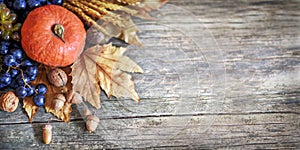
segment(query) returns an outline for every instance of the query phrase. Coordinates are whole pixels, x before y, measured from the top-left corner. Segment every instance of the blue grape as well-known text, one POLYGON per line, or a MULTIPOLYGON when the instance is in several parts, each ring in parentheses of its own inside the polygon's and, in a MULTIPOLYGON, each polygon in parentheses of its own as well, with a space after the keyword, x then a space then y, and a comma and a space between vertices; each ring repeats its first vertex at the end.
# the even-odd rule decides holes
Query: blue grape
POLYGON ((11 69, 10 72, 10 74, 12 78, 19 74, 21 72, 19 70, 15 69, 11 69))
POLYGON ((49 1, 51 4, 62 5, 63 1, 64 0, 49 0, 49 1))
POLYGON ((16 60, 21 60, 21 59, 23 56, 23 51, 20 49, 13 49, 9 52, 15 57, 16 60))
POLYGON ((15 0, 13 4, 13 8, 17 10, 22 10, 26 9, 26 1, 24 0, 15 0))
POLYGON ((36 0, 28 0, 27 3, 29 8, 33 9, 34 8, 38 7, 42 5, 40 1, 36 0))
POLYGON ((25 87, 21 86, 19 86, 19 87, 15 89, 15 93, 17 97, 22 98, 23 98, 27 95, 27 91, 25 87))
POLYGON ((45 102, 45 98, 44 94, 40 93, 37 94, 33 96, 33 101, 35 104, 36 105, 40 107, 40 106, 44 106, 45 102))
POLYGON ((0 46, 0 54, 2 55, 6 55, 8 52, 8 45, 9 47, 10 43, 6 41, 1 41, 0 46))
POLYGON ((6 85, 1 83, 0 84, 0 89, 4 88, 5 86, 6 88, 6 85))
POLYGON ((0 76, 0 83, 4 85, 5 86, 7 86, 11 83, 12 79, 10 74, 8 73, 1 73, 0 76))
POLYGON ((1 44, 2 45, 10 46, 11 43, 8 41, 1 41, 0 45, 1 44))
POLYGON ((40 1, 41 4, 47 4, 45 3, 49 0, 37 0, 40 1))
POLYGON ((16 79, 13 79, 9 86, 10 88, 15 89, 20 86, 18 84, 16 80, 16 79))
POLYGON ((15 66, 17 63, 15 57, 12 55, 5 55, 3 59, 3 64, 7 66, 15 66))
POLYGON ((38 70, 37 66, 28 66, 25 71, 25 73, 29 75, 30 76, 36 76, 38 72, 38 70))
POLYGON ((33 64, 29 59, 24 59, 21 63, 20 62, 21 66, 25 67, 30 66, 34 65, 33 64))
POLYGON ((0 54, 2 55, 6 55, 8 52, 8 45, 4 44, 3 45, 1 41, 0 50, 0 54))
POLYGON ((24 86, 26 81, 27 84, 28 82, 29 84, 30 80, 27 74, 23 74, 24 78, 24 79, 23 81, 22 74, 20 74, 16 76, 16 81, 19 86, 24 86))
POLYGON ((26 88, 27 94, 27 96, 33 96, 35 93, 35 89, 31 84, 31 86, 26 88))
POLYGON ((35 88, 38 93, 45 94, 47 92, 47 88, 45 84, 40 84, 36 85, 36 88, 35 88))
POLYGON ((37 75, 33 75, 29 76, 30 81, 34 81, 36 79, 37 75))

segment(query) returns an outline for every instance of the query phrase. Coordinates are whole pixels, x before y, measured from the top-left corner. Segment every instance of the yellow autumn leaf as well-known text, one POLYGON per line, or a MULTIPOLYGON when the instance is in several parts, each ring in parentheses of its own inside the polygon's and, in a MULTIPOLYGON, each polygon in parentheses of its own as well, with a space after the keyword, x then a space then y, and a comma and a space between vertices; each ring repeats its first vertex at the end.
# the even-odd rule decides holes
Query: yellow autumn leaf
POLYGON ((38 106, 36 106, 33 102, 32 97, 25 97, 23 100, 23 107, 29 118, 29 120, 31 123, 33 119, 38 110, 38 106))
POLYGON ((134 85, 134 84, 131 80, 131 75, 128 74, 119 70, 116 70, 112 72, 112 81, 111 94, 116 97, 118 98, 121 97, 131 98, 139 102, 140 100, 139 96, 138 95, 135 90, 134 85))
POLYGON ((72 74, 72 80, 73 90, 78 92, 84 97, 85 101, 87 101, 92 105, 98 109, 100 108, 100 88, 96 79, 95 76, 97 70, 96 65, 96 61, 99 56, 99 49, 97 48, 92 47, 82 53, 80 57, 75 61, 71 67, 72 69, 71 76, 72 74))
POLYGON ((123 55, 127 48, 118 48, 111 45, 113 44, 108 44, 103 46, 97 45, 90 48, 86 50, 72 66, 72 73, 71 71, 72 79, 72 83, 74 91, 78 91, 85 99, 87 101, 96 108, 100 108, 100 86, 110 98, 111 95, 118 97, 128 97, 133 99, 137 101, 140 99, 137 94, 134 88, 134 84, 131 80, 131 76, 125 72, 135 72, 142 73, 143 71, 136 63, 126 56, 123 55))
MULTIPOLYGON (((61 94, 63 90, 61 89, 63 88, 52 86, 54 85, 50 84, 47 78, 47 74, 48 74, 51 68, 43 65, 42 64, 39 68, 37 77, 31 84, 35 86, 42 83, 46 85, 47 89, 47 91, 45 95, 45 107, 46 111, 51 113, 57 117, 58 118, 65 122, 70 122, 70 114, 72 111, 71 104, 66 102, 61 110, 57 111, 54 109, 52 104, 53 100, 57 94, 61 94)), ((24 99, 27 101, 27 105, 25 109, 28 115, 28 116, 32 116, 30 111, 30 107, 33 108, 37 107, 37 106, 33 104, 32 97, 24 99), (26 110, 27 108, 29 110, 27 111, 26 110)), ((72 87, 70 81, 71 81, 71 77, 69 77, 67 85, 65 87, 69 90, 71 90, 72 87)), ((64 68, 62 68, 67 74, 70 72, 70 68, 68 67, 64 68)))

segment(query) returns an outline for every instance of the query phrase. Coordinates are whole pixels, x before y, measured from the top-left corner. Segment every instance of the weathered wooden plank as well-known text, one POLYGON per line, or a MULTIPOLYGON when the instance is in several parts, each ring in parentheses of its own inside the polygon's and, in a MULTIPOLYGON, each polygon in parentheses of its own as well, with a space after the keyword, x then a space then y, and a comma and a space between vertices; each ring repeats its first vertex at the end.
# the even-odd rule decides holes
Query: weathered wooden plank
POLYGON ((14 148, 43 149, 43 148, 88 149, 121 148, 197 149, 300 149, 300 100, 299 87, 300 61, 299 56, 300 44, 300 1, 293 0, 283 1, 261 1, 257 0, 245 1, 211 1, 207 0, 199 1, 186 1, 174 0, 169 2, 192 12, 198 20, 190 20, 180 11, 165 12, 179 17, 165 23, 181 28, 192 28, 195 32, 191 32, 185 37, 177 30, 153 24, 139 24, 143 28, 140 37, 145 43, 142 49, 131 47, 127 54, 141 65, 146 74, 134 75, 137 90, 142 99, 140 104, 128 99, 114 100, 109 100, 103 95, 103 108, 95 112, 101 119, 101 124, 95 133, 88 133, 85 129, 85 125, 79 111, 74 107, 70 125, 60 122, 52 121, 54 137, 52 144, 44 145, 41 140, 41 126, 54 116, 45 113, 42 108, 31 125, 20 107, 15 113, 0 112, 0 143, 0 149, 14 148), (226 69, 226 85, 212 88, 212 83, 217 84, 213 77, 222 77, 222 75, 211 77, 211 70, 222 73, 222 69, 226 69), (216 37, 215 45, 210 44, 204 35, 198 35, 208 29, 216 37), (224 59, 213 61, 213 57, 204 58, 210 56, 214 49, 220 47, 224 59), (226 96, 224 100, 215 99, 213 92, 225 92, 226 96), (224 68, 209 68, 209 62, 217 64, 224 62, 224 68), (191 43, 190 37, 201 39, 198 47, 191 43))
MULTIPOLYGON (((222 114, 221 118, 217 119, 213 126, 208 128, 201 123, 204 116, 189 116, 173 118, 167 117, 159 117, 131 118, 135 122, 126 126, 111 126, 118 122, 114 119, 101 120, 101 127, 105 126, 105 129, 98 128, 96 133, 87 133, 83 121, 73 121, 68 125, 60 123, 51 123, 54 127, 53 132, 53 141, 49 146, 42 144, 40 131, 42 124, 38 123, 30 124, 23 124, 21 129, 20 124, 0 125, 0 133, 7 136, 1 138, 1 148, 21 148, 25 146, 32 149, 45 148, 52 148, 56 147, 65 148, 90 148, 153 148, 176 147, 180 148, 184 147, 189 148, 195 147, 206 148, 235 148, 254 147, 259 146, 267 148, 278 145, 296 148, 299 146, 299 124, 295 124, 292 120, 297 115, 288 113, 280 113, 266 114, 258 113, 256 114, 239 114, 235 115, 229 114, 222 114), (179 123, 170 124, 166 122, 171 121, 176 121, 181 120, 190 122, 184 127, 179 123), (107 128, 107 125, 112 127, 107 128)), ((123 123, 128 123, 126 118, 123 123)))

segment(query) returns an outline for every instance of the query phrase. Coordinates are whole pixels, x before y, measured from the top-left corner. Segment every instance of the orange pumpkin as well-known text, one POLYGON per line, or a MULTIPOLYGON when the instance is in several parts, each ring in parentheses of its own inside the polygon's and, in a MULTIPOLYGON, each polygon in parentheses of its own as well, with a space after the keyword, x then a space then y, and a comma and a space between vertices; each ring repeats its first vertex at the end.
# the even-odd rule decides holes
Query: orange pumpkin
POLYGON ((22 39, 21 40, 22 46, 26 54, 32 59, 43 64, 51 66, 66 66, 72 64, 79 56, 82 52, 85 44, 86 32, 83 24, 81 20, 74 14, 68 10, 60 6, 56 5, 46 5, 35 9, 29 13, 22 27, 21 32, 22 39))

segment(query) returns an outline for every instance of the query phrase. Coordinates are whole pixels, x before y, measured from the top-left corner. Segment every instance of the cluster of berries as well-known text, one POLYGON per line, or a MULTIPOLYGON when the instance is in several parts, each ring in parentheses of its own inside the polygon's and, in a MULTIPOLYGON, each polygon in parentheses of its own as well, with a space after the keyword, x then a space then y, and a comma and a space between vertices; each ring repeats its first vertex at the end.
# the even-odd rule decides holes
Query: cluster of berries
POLYGON ((14 90, 16 95, 20 98, 23 98, 27 96, 33 96, 34 103, 38 106, 43 106, 45 101, 44 95, 47 91, 47 87, 43 84, 40 84, 35 87, 32 85, 30 85, 30 81, 35 80, 38 74, 38 63, 30 59, 26 56, 21 48, 18 43, 14 43, 7 41, 0 41, 0 59, 2 62, 0 66, 1 67, 0 76, 0 89, 9 88, 14 90))

